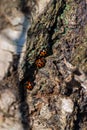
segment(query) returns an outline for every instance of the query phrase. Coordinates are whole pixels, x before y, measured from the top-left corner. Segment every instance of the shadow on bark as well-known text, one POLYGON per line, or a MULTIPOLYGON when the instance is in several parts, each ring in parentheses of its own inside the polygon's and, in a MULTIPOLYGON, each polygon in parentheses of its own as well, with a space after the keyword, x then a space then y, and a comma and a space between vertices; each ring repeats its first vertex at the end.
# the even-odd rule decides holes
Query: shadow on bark
POLYGON ((18 92, 19 90, 20 103, 19 108, 21 115, 21 122, 24 130, 29 130, 30 128, 29 121, 30 123, 29 114, 29 107, 26 100, 27 93, 25 87, 24 89, 24 84, 22 81, 20 84, 19 82, 19 87, 18 92))
MULTIPOLYGON (((19 82, 18 93, 19 91, 19 96, 20 100, 19 98, 20 102, 19 109, 21 116, 21 122, 24 130, 30 130, 31 129, 30 126, 29 109, 29 106, 27 102, 27 98, 26 100, 27 96, 27 91, 24 85, 25 85, 25 81, 23 80, 19 82)), ((28 23, 26 21, 26 11, 29 15, 31 13, 29 12, 27 6, 26 8, 27 1, 26 0, 22 0, 20 5, 22 13, 24 13, 25 17, 23 25, 25 27, 25 31, 26 31, 28 27, 28 23)), ((24 33, 24 29, 21 34, 19 39, 17 40, 22 39, 23 41, 22 36, 23 38, 25 34, 24 33)), ((18 53, 18 48, 17 51, 18 53)))

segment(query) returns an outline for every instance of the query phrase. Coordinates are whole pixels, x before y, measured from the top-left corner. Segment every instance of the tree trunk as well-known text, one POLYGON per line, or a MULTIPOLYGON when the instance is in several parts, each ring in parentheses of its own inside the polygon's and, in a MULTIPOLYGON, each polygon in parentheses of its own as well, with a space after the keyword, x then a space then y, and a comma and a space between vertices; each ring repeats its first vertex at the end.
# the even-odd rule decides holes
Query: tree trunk
MULTIPOLYGON (((26 50, 24 56, 18 66, 11 74, 1 81, 1 91, 9 91, 9 95, 11 95, 13 100, 12 101, 8 107, 9 111, 8 114, 10 119, 10 107, 13 103, 13 108, 15 105, 19 107, 12 110, 15 114, 19 109, 20 117, 17 118, 20 125, 20 121, 23 126, 15 129, 21 130, 22 128, 25 130, 87 130, 87 109, 86 111, 87 103, 87 1, 83 0, 66 0, 50 0, 45 7, 44 5, 44 10, 40 11, 39 16, 36 11, 31 10, 32 20, 30 17, 31 25, 28 31, 27 35, 27 39, 26 50), (10 92, 13 92, 15 96, 12 96, 10 92), (3 88, 2 84, 4 86, 4 90, 3 88)), ((24 15, 28 7, 28 0, 22 7, 24 15)), ((1 106, 0 110, 7 119, 6 113, 1 106)), ((40 10, 40 1, 36 2, 39 8, 40 10)), ((15 118, 12 114, 12 118, 15 119, 15 118)), ((3 95, 1 95, 2 100, 3 95)), ((5 130, 4 128, 0 130, 5 130)), ((4 124, 7 121, 5 120, 4 124)), ((3 122, 3 118, 1 121, 3 122)))

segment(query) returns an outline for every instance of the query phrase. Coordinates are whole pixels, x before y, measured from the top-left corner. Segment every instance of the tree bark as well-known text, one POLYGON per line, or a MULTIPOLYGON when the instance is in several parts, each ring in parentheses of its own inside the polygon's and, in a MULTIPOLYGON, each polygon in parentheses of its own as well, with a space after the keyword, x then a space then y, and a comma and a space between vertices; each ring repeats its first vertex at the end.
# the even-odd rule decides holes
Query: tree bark
POLYGON ((87 110, 86 112, 87 94, 87 54, 86 56, 87 50, 87 42, 86 37, 87 29, 86 11, 87 5, 86 1, 69 1, 58 0, 52 1, 44 11, 44 13, 39 16, 34 22, 28 32, 27 45, 26 53, 23 70, 24 72, 24 82, 29 81, 33 83, 34 87, 31 92, 28 91, 29 95, 28 96, 28 102, 30 106, 30 117, 34 120, 32 127, 33 130, 41 129, 68 130, 86 130, 87 128, 86 124, 87 124, 86 118, 87 110), (47 53, 45 66, 40 69, 35 65, 36 60, 42 57, 39 57, 40 53, 44 48, 47 53), (34 105, 33 100, 37 102, 34 105), (30 96, 33 99, 29 100, 30 96), (31 106, 35 107, 31 109, 31 106), (38 124, 39 121, 39 126, 38 124))
MULTIPOLYGON (((13 100, 8 107, 13 103, 14 107, 15 101, 20 113, 22 128, 18 128, 18 130, 24 129, 25 130, 86 130, 87 128, 87 69, 87 1, 83 0, 54 0, 50 0, 49 4, 45 7, 42 13, 36 17, 33 15, 36 15, 35 12, 31 11, 32 19, 31 26, 28 31, 27 36, 27 41, 25 54, 23 59, 16 70, 12 71, 11 75, 6 77, 1 83, 0 87, 3 92, 3 86, 7 88, 6 93, 8 88, 10 91, 15 93, 15 97, 10 94, 13 100), (44 50, 47 54, 41 55, 41 54, 44 50), (27 86, 27 83, 30 83, 30 86, 27 86), (31 89, 27 89, 27 87, 31 87, 31 89), (12 85, 14 89, 12 91, 12 85), (11 86, 9 88, 6 86, 11 86), (38 60, 40 63, 39 65, 38 60)), ((22 5, 23 11, 24 15, 28 7, 28 4, 26 0, 25 9, 22 5)), ((2 111, 3 107, 0 107, 1 112, 2 111)), ((12 110, 16 113, 18 111, 12 110)))

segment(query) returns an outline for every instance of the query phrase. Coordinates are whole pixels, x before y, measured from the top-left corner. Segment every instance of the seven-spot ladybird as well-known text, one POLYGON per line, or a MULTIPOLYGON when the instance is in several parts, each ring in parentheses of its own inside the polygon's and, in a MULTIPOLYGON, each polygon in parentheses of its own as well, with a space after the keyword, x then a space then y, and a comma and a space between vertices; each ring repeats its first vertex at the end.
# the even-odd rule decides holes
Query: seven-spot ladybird
POLYGON ((27 81, 25 86, 27 89, 32 90, 33 88, 32 83, 29 81, 27 81))
POLYGON ((36 66, 39 68, 40 68, 44 67, 46 62, 45 58, 42 57, 42 58, 37 59, 35 62, 36 66))
POLYGON ((45 57, 47 55, 47 51, 46 50, 42 50, 40 53, 41 58, 42 57, 45 57))

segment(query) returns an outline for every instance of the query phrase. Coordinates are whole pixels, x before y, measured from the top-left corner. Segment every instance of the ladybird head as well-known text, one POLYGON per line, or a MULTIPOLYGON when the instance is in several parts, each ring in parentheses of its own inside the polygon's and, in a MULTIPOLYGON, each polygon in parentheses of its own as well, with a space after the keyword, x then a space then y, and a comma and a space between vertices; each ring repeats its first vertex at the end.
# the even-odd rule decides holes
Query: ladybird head
POLYGON ((32 83, 29 81, 27 81, 25 85, 25 86, 27 89, 32 90, 33 88, 32 83))
POLYGON ((41 58, 42 57, 45 57, 47 55, 47 51, 43 49, 40 53, 41 58))

